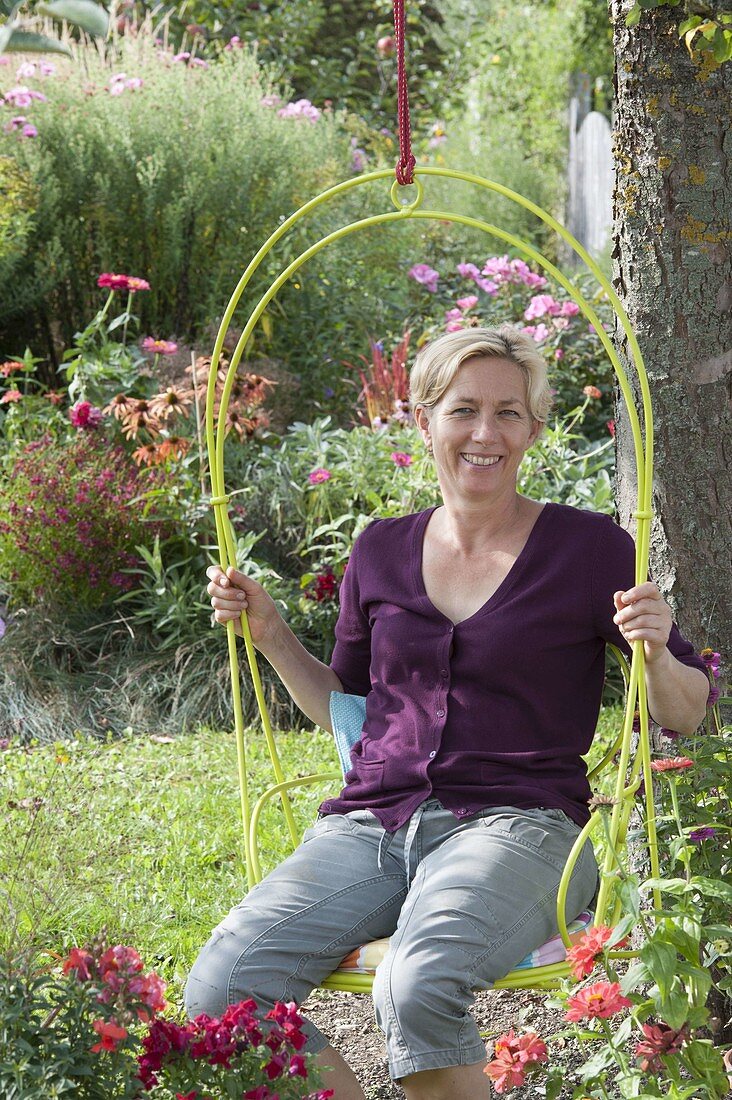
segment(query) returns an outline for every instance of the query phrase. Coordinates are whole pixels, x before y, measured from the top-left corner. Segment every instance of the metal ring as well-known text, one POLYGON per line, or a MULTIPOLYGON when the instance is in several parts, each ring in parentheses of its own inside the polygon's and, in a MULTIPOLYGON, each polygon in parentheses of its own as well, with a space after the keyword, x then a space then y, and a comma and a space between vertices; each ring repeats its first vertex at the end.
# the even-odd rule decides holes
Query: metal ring
POLYGON ((398 194, 398 190, 403 186, 395 179, 390 190, 390 197, 396 209, 402 213, 407 214, 416 209, 421 205, 424 192, 423 187, 419 180, 415 177, 412 184, 404 186, 414 186, 417 191, 416 198, 410 202, 404 202, 399 199, 398 194))

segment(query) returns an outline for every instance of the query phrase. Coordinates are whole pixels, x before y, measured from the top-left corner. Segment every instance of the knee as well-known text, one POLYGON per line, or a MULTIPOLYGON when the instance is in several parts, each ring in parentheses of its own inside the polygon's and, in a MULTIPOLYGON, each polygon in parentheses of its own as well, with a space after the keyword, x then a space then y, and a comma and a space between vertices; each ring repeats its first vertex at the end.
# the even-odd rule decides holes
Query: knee
POLYGON ((214 946, 210 940, 199 954, 187 978, 184 993, 184 1008, 189 1020, 203 1013, 212 1017, 220 1016, 226 1009, 228 1002, 227 993, 228 973, 223 973, 221 966, 216 961, 214 946))
POLYGON ((408 960, 396 960, 387 972, 384 966, 377 968, 372 992, 376 1017, 380 1026, 397 1021, 401 1030, 413 1034, 419 1034, 427 1017, 445 1013, 451 1014, 456 1006, 450 1005, 446 985, 440 982, 432 967, 414 965, 408 960))

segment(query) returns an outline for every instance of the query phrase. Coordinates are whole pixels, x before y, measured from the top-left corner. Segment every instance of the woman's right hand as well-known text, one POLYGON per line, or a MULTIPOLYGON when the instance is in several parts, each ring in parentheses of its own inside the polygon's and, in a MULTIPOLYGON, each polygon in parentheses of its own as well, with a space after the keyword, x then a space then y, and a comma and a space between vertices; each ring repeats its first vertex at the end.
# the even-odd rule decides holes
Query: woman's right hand
POLYGON ((205 571, 210 581, 206 589, 210 596, 216 622, 224 624, 233 619, 236 634, 242 637, 241 611, 246 609, 252 641, 257 648, 261 648, 273 639, 283 620, 273 600, 259 583, 232 567, 223 572, 219 566, 211 566, 205 571))

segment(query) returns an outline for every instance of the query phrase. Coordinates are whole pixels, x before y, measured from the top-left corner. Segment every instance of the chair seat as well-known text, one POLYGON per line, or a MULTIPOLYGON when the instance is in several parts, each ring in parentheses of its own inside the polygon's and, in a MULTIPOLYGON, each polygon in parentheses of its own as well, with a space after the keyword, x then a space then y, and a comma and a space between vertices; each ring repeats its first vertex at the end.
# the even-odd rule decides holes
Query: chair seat
MULTIPOLYGON (((355 949, 344 958, 333 976, 358 974, 373 975, 377 967, 385 957, 390 942, 389 938, 383 938, 365 944, 355 949)), ((557 934, 539 947, 530 952, 513 970, 528 970, 559 962, 565 962, 566 952, 561 936, 557 934)), ((568 933, 572 942, 576 943, 592 924, 594 915, 591 911, 585 911, 568 924, 568 933)))

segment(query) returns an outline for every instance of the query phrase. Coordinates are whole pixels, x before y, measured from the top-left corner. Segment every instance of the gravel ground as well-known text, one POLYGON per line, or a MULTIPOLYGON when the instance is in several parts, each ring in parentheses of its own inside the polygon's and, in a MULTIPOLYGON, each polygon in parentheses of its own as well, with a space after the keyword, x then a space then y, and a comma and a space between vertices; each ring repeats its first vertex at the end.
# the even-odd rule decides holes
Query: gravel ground
MULTIPOLYGON (((333 1045, 345 1058, 356 1074, 368 1100, 403 1100, 404 1092, 389 1077, 382 1034, 375 1024, 371 996, 315 989, 301 1009, 328 1037, 333 1045)), ((528 991, 495 990, 477 994, 473 1012, 481 1032, 488 1042, 510 1028, 524 1026, 545 1035, 557 1029, 557 1015, 544 1007, 545 995, 528 991)), ((521 1089, 515 1095, 529 1094, 521 1089)))

